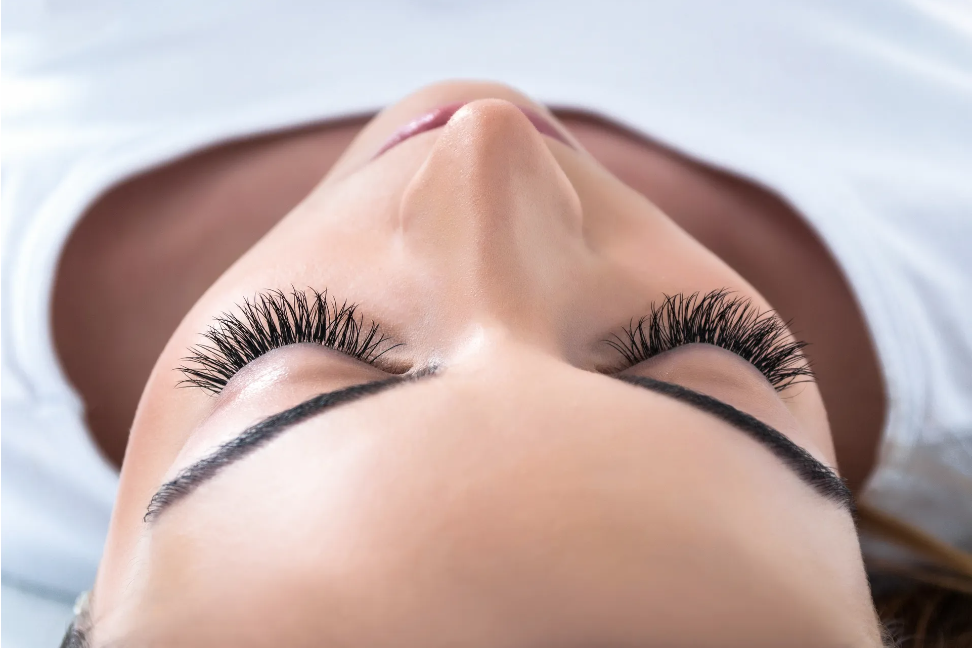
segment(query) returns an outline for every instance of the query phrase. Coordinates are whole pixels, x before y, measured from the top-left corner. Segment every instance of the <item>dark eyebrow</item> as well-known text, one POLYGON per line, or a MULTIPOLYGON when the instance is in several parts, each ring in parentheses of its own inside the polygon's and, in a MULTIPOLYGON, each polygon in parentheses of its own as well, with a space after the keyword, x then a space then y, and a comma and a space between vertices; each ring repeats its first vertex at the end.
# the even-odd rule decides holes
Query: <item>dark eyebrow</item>
POLYGON ((627 375, 613 377, 619 380, 672 398, 692 406, 696 409, 715 416, 742 432, 768 449, 788 468, 817 493, 829 501, 835 502, 854 516, 855 512, 853 495, 843 479, 832 470, 812 456, 809 452, 780 432, 756 418, 717 399, 678 385, 645 377, 627 375))
POLYGON ((248 428, 238 436, 219 446, 215 451, 184 469, 173 479, 163 484, 152 497, 143 518, 143 522, 151 522, 166 509, 185 497, 202 484, 211 479, 225 467, 248 455, 289 428, 327 410, 373 395, 407 382, 412 382, 433 374, 430 369, 413 374, 403 375, 356 385, 315 396, 291 408, 268 417, 248 428))
MULTIPOLYGON (((435 372, 425 371, 416 374, 399 376, 349 387, 318 395, 289 409, 271 416, 250 427, 233 439, 219 446, 214 452, 184 469, 175 478, 161 486, 151 499, 143 520, 150 523, 165 510, 185 497, 224 468, 251 453, 289 428, 329 409, 380 393, 395 386, 408 382, 413 382, 435 372)), ((853 497, 846 484, 837 474, 783 434, 752 416, 716 399, 675 384, 637 376, 613 376, 618 380, 676 399, 698 410, 713 415, 746 434, 771 451, 788 468, 816 492, 854 515, 853 497)))

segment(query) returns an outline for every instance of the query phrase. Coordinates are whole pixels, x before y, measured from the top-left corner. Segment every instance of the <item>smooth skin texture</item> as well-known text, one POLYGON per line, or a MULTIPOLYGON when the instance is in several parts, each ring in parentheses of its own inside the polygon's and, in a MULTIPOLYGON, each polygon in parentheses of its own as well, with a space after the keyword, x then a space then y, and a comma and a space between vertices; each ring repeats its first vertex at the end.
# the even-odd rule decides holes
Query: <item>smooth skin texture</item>
MULTIPOLYGON (((510 88, 482 84, 447 84, 422 90, 384 111, 368 124, 318 187, 212 285, 185 317, 158 360, 142 396, 127 447, 119 494, 93 600, 94 641, 139 645, 522 646, 578 645, 765 646, 866 646, 880 643, 854 527, 849 514, 814 494, 768 452, 723 422, 671 399, 633 387, 601 373, 619 360, 603 341, 667 294, 728 288, 768 311, 772 306, 735 271, 583 151, 540 135, 513 103, 546 110, 510 88), (439 375, 315 417, 220 474, 148 526, 141 518, 158 486, 250 424, 322 392, 377 379, 386 373, 323 349, 301 345, 277 350, 252 363, 217 397, 177 386, 180 360, 213 318, 261 289, 317 287, 355 303, 400 345, 387 358, 399 369, 439 368, 439 375), (447 100, 473 100, 444 127, 413 138, 369 161, 395 127, 447 100)), ((831 467, 838 462, 820 391, 810 382, 777 393, 742 359, 716 348, 695 344, 628 370, 699 390, 765 420, 831 467)))
MULTIPOLYGON (((110 461, 120 467, 137 403, 154 364, 182 318, 216 279, 314 189, 370 118, 356 117, 219 145, 140 174, 111 189, 90 207, 69 239, 60 259, 53 304, 55 343, 65 371, 85 402, 86 421, 98 446, 110 461)), ((874 463, 886 405, 877 359, 856 301, 833 258, 805 221, 779 197, 750 181, 696 161, 593 115, 555 110, 560 122, 600 164, 651 202, 753 285, 810 346, 806 350, 825 402, 841 471, 853 491, 862 487, 874 463)), ((495 84, 449 82, 428 89, 448 104, 455 95, 493 97, 495 84)))

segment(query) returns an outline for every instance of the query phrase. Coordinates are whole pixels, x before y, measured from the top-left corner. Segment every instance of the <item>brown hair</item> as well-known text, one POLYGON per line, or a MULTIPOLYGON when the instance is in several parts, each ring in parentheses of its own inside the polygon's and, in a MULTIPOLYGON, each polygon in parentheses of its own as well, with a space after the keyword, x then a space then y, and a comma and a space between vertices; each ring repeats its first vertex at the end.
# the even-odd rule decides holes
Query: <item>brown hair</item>
POLYGON ((973 642, 971 634, 971 556, 903 522, 864 503, 858 503, 859 534, 893 545, 910 553, 915 561, 906 564, 866 556, 865 563, 868 570, 875 606, 883 626, 885 645, 891 648, 969 648, 973 642))

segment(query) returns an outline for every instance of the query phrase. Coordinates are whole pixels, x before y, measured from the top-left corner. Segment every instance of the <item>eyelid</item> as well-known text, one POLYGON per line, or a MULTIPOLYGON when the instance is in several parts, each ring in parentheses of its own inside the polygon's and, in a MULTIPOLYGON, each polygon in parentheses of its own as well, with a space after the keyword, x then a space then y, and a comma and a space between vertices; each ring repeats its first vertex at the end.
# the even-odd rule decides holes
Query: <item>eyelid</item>
POLYGON ((191 428, 175 465, 183 465, 186 457, 201 456, 203 451, 230 440, 241 430, 272 413, 286 410, 318 394, 338 391, 362 384, 382 381, 394 376, 325 347, 302 344, 276 349, 260 357, 239 371, 221 392, 211 400, 201 419, 191 428))
POLYGON ((292 288, 288 295, 279 290, 267 290, 243 301, 234 312, 223 312, 203 334, 207 342, 193 346, 179 369, 185 376, 180 385, 197 387, 214 394, 219 394, 233 376, 251 362, 275 349, 293 344, 306 343, 319 344, 376 367, 383 355, 399 345, 392 342, 379 330, 379 325, 372 321, 366 327, 364 317, 358 314, 357 305, 344 302, 339 306, 337 300, 328 298, 328 293, 309 289, 310 293, 292 288))
POLYGON ((759 311, 748 298, 732 296, 728 289, 717 289, 700 297, 700 293, 665 295, 662 304, 651 303, 649 314, 635 321, 605 342, 622 356, 623 366, 615 369, 617 373, 651 358, 688 344, 710 344, 734 353, 758 369, 778 392, 790 385, 813 378, 811 370, 802 350, 807 344, 791 338, 787 324, 771 311, 759 311))
POLYGON ((621 375, 644 377, 681 386, 717 399, 772 425, 779 430, 790 433, 798 434, 800 429, 798 422, 778 393, 759 370, 732 352, 710 345, 687 345, 654 357, 627 370, 621 375))
POLYGON ((228 382, 217 398, 219 408, 229 401, 244 399, 267 391, 282 384, 316 384, 319 388, 323 382, 329 385, 328 391, 340 386, 385 379, 391 376, 373 365, 361 362, 345 354, 321 345, 299 343, 274 349, 256 359, 237 372, 228 382))

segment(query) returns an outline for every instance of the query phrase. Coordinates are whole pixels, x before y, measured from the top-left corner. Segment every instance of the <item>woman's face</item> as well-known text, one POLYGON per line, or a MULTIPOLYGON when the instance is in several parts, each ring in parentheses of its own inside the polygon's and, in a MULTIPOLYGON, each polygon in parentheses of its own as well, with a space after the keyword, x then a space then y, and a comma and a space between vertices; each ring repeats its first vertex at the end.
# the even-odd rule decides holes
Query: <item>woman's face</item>
POLYGON ((828 466, 836 465, 826 416, 816 385, 802 378, 790 335, 767 315, 748 322, 731 312, 749 299, 751 316, 772 309, 742 278, 584 152, 543 107, 503 85, 455 82, 425 88, 376 116, 315 190, 213 285, 179 325, 148 382, 132 429, 111 529, 94 596, 94 640, 134 645, 231 646, 446 646, 538 648, 552 646, 844 646, 879 643, 853 521, 828 466), (280 314, 248 322, 241 307, 262 295, 265 303, 298 310, 282 315, 300 343, 266 337, 234 360, 226 349, 199 350, 217 369, 184 359, 207 331, 231 346, 228 324, 213 320, 227 312, 257 335, 280 314), (467 101, 445 125, 404 140, 374 157, 398 128, 432 109, 467 101), (339 333, 355 327, 328 305, 357 304, 358 339, 328 340, 301 318, 301 301, 339 333), (365 336, 373 320, 385 339, 369 351, 365 336), (536 127, 520 107, 535 111, 554 126, 536 127), (317 312, 314 292, 327 290, 326 309, 317 312), (182 384, 190 368, 205 388, 182 384), (540 132, 555 128, 565 141, 540 132))

